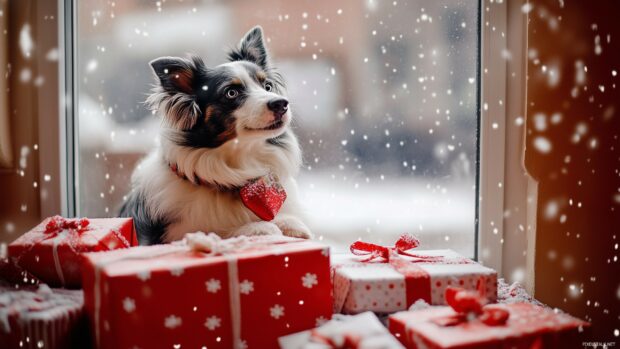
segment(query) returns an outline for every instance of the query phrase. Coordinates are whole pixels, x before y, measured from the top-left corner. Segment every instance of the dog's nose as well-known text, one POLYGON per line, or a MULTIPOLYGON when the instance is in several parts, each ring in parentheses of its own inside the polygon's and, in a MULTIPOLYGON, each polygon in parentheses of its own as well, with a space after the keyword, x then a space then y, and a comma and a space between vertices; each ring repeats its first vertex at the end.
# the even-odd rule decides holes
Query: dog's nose
POLYGON ((270 100, 267 104, 268 109, 272 111, 273 112, 275 116, 280 117, 286 113, 288 109, 288 104, 289 104, 288 100, 287 100, 283 98, 278 98, 276 99, 270 100))

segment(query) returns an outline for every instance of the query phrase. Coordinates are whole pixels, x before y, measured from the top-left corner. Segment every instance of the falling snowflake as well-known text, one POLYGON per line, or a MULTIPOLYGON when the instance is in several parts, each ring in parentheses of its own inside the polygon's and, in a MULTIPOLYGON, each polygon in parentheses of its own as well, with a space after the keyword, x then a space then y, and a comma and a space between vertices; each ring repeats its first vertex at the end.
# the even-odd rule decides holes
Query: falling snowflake
POLYGON ((318 284, 317 278, 316 274, 308 273, 306 273, 302 278, 302 285, 307 288, 311 288, 316 285, 318 284))
POLYGON ((180 326, 182 323, 182 322, 181 318, 174 315, 169 315, 171 316, 166 317, 164 323, 164 325, 166 328, 173 329, 180 326))
POLYGON ((206 282, 207 291, 211 293, 215 293, 219 291, 221 288, 221 282, 218 280, 212 278, 206 282))
POLYGON ((208 317, 204 325, 206 327, 210 330, 213 331, 217 328, 221 326, 221 320, 219 317, 215 316, 211 316, 209 317, 208 317))
POLYGON ((31 28, 29 24, 24 24, 20 31, 19 40, 19 46, 22 52, 22 55, 26 58, 30 58, 34 45, 31 34, 31 28))
POLYGON ((278 304, 277 304, 270 308, 270 316, 276 319, 280 319, 279 318, 284 316, 284 307, 278 304))
POLYGON ((552 149, 552 145, 550 141, 546 138, 541 136, 534 138, 534 146, 540 153, 545 154, 546 154, 550 153, 552 149))
POLYGON ((318 327, 323 325, 324 324, 328 321, 325 317, 321 316, 315 319, 315 327, 318 327))
POLYGON ((240 283, 240 293, 247 295, 254 291, 254 283, 246 279, 240 283))
POLYGON ((135 301, 132 299, 128 297, 123 300, 123 307, 126 312, 129 313, 133 312, 136 308, 135 301))

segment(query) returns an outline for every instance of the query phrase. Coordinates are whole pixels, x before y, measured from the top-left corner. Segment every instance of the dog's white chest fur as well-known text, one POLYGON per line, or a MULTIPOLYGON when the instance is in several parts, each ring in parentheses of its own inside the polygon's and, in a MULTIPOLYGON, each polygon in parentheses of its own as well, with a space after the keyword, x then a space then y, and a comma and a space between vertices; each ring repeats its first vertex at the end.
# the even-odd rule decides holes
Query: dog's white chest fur
MULTIPOLYGON (((294 136, 290 135, 289 141, 294 148, 284 148, 268 144, 264 142, 243 144, 234 141, 216 149, 195 149, 182 147, 166 142, 142 161, 134 173, 133 180, 135 188, 144 195, 146 207, 153 217, 170 222, 163 239, 167 242, 182 239, 185 233, 197 231, 215 232, 224 237, 242 234, 277 234, 276 227, 281 231, 286 229, 281 221, 290 221, 291 217, 298 217, 299 211, 297 188, 293 175, 297 172, 300 160, 299 155, 293 150, 297 144, 294 136), (194 173, 203 178, 209 178, 212 182, 241 185, 249 179, 259 177, 270 172, 277 174, 287 194, 287 198, 273 223, 263 222, 242 203, 238 191, 223 191, 212 187, 197 185, 176 175, 169 167, 168 161, 174 161, 180 172, 190 175, 194 173), (256 223, 250 228, 246 225, 256 223)), ((304 231, 293 235, 306 235, 310 233, 301 220, 295 229, 304 231)))

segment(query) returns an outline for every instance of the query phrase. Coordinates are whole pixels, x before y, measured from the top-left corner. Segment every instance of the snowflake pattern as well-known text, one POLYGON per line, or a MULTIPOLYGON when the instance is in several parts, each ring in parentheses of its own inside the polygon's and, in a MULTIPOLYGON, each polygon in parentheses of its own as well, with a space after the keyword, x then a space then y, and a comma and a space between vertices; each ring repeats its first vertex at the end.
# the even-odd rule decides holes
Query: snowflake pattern
POLYGON ((184 271, 184 269, 180 267, 175 267, 170 270, 171 275, 174 276, 178 277, 182 275, 184 271))
POLYGON ((280 319, 279 318, 284 316, 284 307, 278 304, 275 304, 274 306, 270 308, 270 316, 276 319, 280 319))
POLYGON ((236 345, 236 348, 234 349, 247 349, 248 347, 247 342, 244 340, 239 340, 236 345))
POLYGON ((325 248, 321 250, 321 254, 326 257, 329 257, 329 248, 325 248))
POLYGON ((126 297, 123 301, 123 307, 126 312, 129 313, 133 312, 136 308, 135 302, 132 298, 126 297))
POLYGON ((317 275, 315 274, 310 273, 306 273, 302 278, 302 285, 307 288, 311 288, 316 285, 318 284, 317 275))
POLYGON ((254 283, 246 279, 240 283, 240 293, 247 295, 254 291, 254 283))
POLYGON ((182 322, 181 318, 174 315, 169 315, 171 316, 166 317, 164 321, 164 325, 166 328, 173 329, 180 326, 182 323, 182 322))
POLYGON ((328 321, 325 317, 321 316, 315 319, 315 327, 319 327, 326 323, 328 321))
POLYGON ((221 282, 218 280, 212 278, 206 282, 206 287, 208 292, 213 293, 217 293, 221 288, 221 282))
POLYGON ((205 323, 204 326, 208 328, 210 331, 214 331, 217 328, 221 326, 221 320, 219 317, 215 316, 211 316, 207 318, 205 323))
POLYGON ((149 280, 151 275, 150 276, 150 271, 146 270, 147 271, 142 271, 137 273, 137 276, 140 280, 145 281, 149 280))

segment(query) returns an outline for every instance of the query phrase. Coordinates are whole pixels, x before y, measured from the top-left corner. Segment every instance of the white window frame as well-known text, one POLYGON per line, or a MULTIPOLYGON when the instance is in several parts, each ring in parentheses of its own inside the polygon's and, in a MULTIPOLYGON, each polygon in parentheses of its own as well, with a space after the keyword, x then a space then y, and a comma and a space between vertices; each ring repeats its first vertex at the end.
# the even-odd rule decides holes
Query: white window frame
MULTIPOLYGON (((480 10, 479 109, 478 199, 477 203, 476 258, 484 264, 497 270, 501 276, 509 278, 518 270, 522 270, 527 277, 524 282, 528 290, 533 290, 536 199, 537 185, 527 174, 523 162, 524 126, 515 127, 514 121, 518 116, 525 120, 525 89, 527 38, 527 15, 520 10, 527 0, 480 0, 480 10)), ((76 0, 58 0, 59 44, 60 107, 58 129, 61 156, 59 197, 49 198, 60 204, 62 215, 74 216, 80 212, 76 209, 78 189, 76 161, 78 157, 77 120, 74 108, 77 96, 74 65, 76 34, 74 30, 76 7, 76 0)))
POLYGON ((521 281, 531 293, 534 288, 534 276, 537 188, 537 183, 528 175, 524 165, 526 105, 527 48, 527 33, 528 14, 521 10, 528 0, 481 0, 481 47, 480 142, 478 238, 479 260, 484 264, 495 269, 509 281, 521 281))
POLYGON ((76 162, 78 155, 77 119, 75 109, 77 99, 75 65, 75 53, 76 33, 74 27, 76 20, 76 0, 58 0, 59 72, 59 93, 60 103, 58 131, 60 139, 60 159, 61 163, 60 170, 60 191, 61 215, 68 217, 73 217, 80 213, 77 210, 77 198, 78 180, 76 162))

